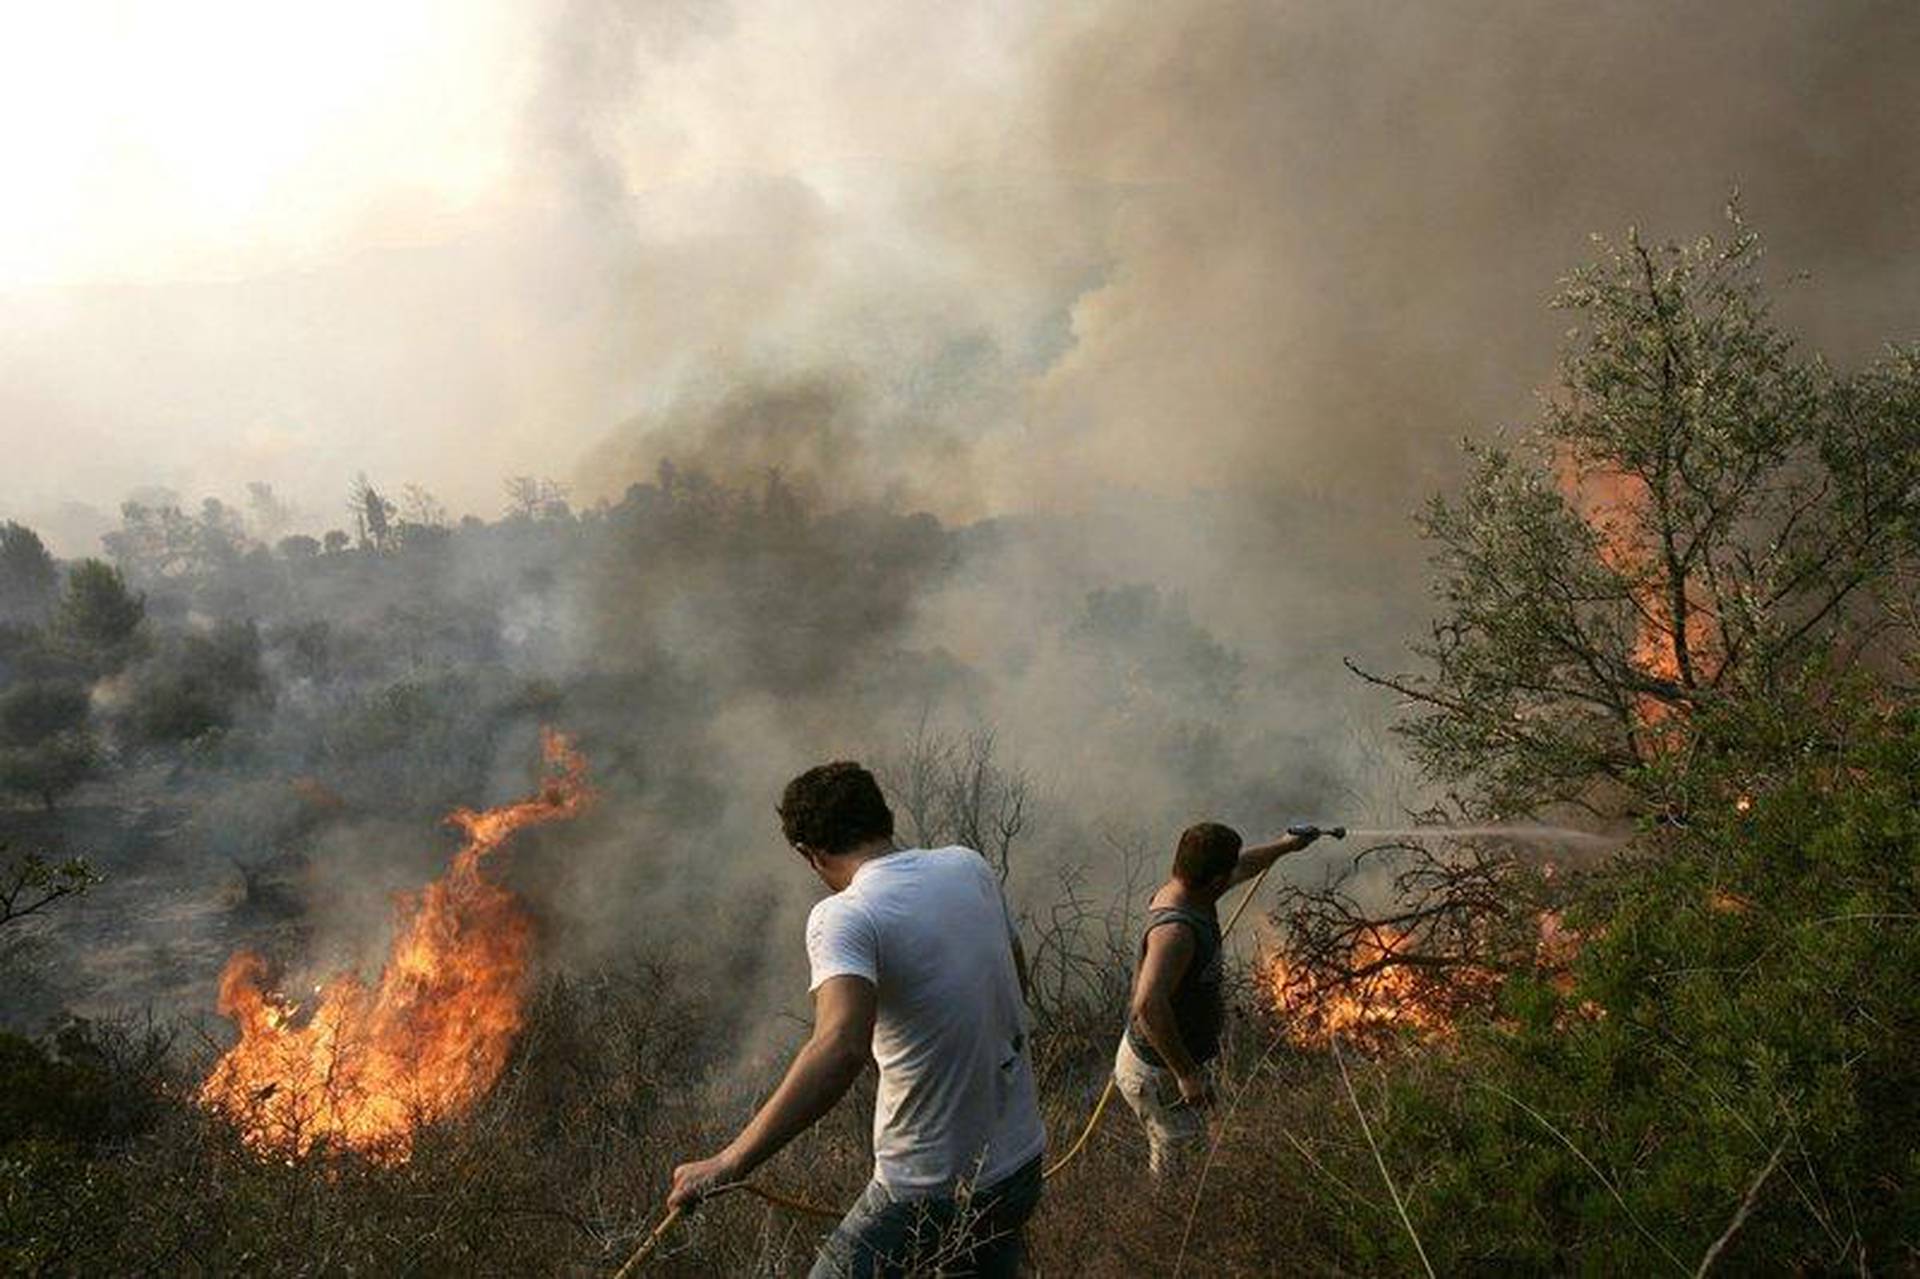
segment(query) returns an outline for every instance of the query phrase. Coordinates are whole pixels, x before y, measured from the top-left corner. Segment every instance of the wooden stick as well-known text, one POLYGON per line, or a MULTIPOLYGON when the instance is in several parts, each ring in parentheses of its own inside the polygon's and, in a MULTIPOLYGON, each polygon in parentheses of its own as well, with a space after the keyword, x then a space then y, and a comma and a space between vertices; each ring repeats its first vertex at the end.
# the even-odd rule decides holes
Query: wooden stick
POLYGON ((666 1233, 681 1217, 683 1211, 679 1206, 668 1211, 654 1228, 648 1237, 630 1257, 617 1273, 615 1279, 629 1279, 639 1271, 666 1233))

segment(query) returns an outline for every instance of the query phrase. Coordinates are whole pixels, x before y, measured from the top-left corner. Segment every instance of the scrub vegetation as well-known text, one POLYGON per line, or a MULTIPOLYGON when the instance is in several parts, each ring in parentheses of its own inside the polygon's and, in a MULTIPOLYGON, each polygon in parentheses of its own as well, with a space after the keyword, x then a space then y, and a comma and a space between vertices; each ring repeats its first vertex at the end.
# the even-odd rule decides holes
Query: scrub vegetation
MULTIPOLYGON (((9 792, 0 946, 12 974, 0 1052, 0 1267, 12 1273, 589 1274, 613 1270, 652 1228, 672 1166, 730 1134, 794 1042, 799 936, 769 871, 725 871, 690 850, 767 841, 773 778, 807 764, 769 729, 867 754, 913 839, 982 847, 1018 902, 1034 973, 1035 1057, 1055 1151, 1076 1136, 1111 1061, 1144 892, 1169 854, 1160 835, 1260 784, 1247 759, 1286 745, 1230 713, 1266 670, 1150 585, 1091 583, 1036 621, 1033 646, 979 662, 913 639, 929 583, 959 582, 1024 534, 1008 527, 949 528, 928 517, 667 465, 619 502, 577 513, 551 483, 517 480, 505 519, 450 524, 430 500, 353 487, 350 529, 261 546, 232 508, 129 505, 106 559, 58 565, 26 528, 0 529, 0 782, 9 792), (471 1111, 420 1127, 403 1162, 325 1146, 267 1158, 195 1099, 227 1032, 204 1015, 49 1021, 80 992, 46 957, 106 943, 112 894, 224 868, 223 897, 180 907, 190 932, 133 957, 146 1002, 207 988, 209 970, 242 939, 291 967, 309 953, 343 954, 321 902, 349 882, 415 886, 435 859, 387 852, 450 808, 493 794, 545 722, 574 731, 607 802, 519 849, 506 879, 535 909, 544 951, 505 1072, 471 1111), (1186 807, 1112 822, 994 711, 1020 670, 1099 690, 1074 737, 1122 744, 1186 807), (644 895, 670 904, 652 917, 616 906, 644 895)), ((1288 879, 1238 980, 1210 1155, 1190 1182, 1156 1193, 1144 1178, 1144 1140, 1120 1108, 1042 1200, 1030 1251, 1039 1275, 1920 1273, 1920 608, 1920 352, 1843 372, 1801 351, 1770 313, 1758 239, 1734 216, 1722 238, 1655 246, 1630 236, 1568 279, 1566 375, 1533 428, 1474 445, 1467 479, 1427 509, 1434 615, 1403 672, 1357 664, 1352 697, 1392 689, 1430 824, 1549 820, 1628 834, 1618 853, 1561 857, 1510 838, 1396 839, 1288 879)), ((820 1222, 735 1194, 679 1226, 652 1261, 655 1274, 792 1274, 810 1262, 820 1222)), ((864 1180, 870 1082, 764 1171, 767 1186, 826 1206, 850 1203, 864 1180)), ((1307 759, 1294 811, 1339 801, 1333 762, 1307 759)))

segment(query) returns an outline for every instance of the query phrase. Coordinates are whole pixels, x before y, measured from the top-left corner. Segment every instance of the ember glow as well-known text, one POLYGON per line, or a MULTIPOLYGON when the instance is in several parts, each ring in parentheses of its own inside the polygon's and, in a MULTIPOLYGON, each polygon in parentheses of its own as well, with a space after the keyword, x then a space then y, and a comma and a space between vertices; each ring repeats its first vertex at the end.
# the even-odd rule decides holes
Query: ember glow
POLYGON ((1560 912, 1551 910, 1542 913, 1539 919, 1535 958, 1536 963, 1555 990, 1564 995, 1573 993, 1574 981, 1571 966, 1583 940, 1582 933, 1566 925, 1560 912))
POLYGON ((269 987, 266 961, 249 951, 235 953, 222 975, 218 1009, 238 1026, 240 1040, 221 1058, 200 1090, 201 1103, 235 1121, 249 1145, 265 1153, 300 1155, 324 1143, 395 1161, 407 1159, 418 1125, 465 1111, 490 1088, 502 1070, 521 1021, 533 923, 514 894, 487 877, 487 862, 512 834, 526 826, 573 817, 592 799, 583 761, 563 735, 549 730, 544 736, 546 777, 537 795, 485 811, 457 809, 447 819, 466 836, 446 873, 401 903, 396 936, 376 985, 347 973, 318 986, 311 1013, 269 987))
POLYGON ((1383 1049, 1399 1038, 1436 1039, 1451 1033, 1453 1013, 1470 987, 1479 987, 1484 979, 1461 970, 1443 971, 1400 961, 1412 942, 1407 934, 1385 926, 1356 941, 1344 964, 1352 978, 1337 981, 1290 962, 1280 951, 1268 952, 1255 963, 1255 981, 1292 1043, 1303 1049, 1324 1048, 1335 1038, 1367 1050, 1383 1049))

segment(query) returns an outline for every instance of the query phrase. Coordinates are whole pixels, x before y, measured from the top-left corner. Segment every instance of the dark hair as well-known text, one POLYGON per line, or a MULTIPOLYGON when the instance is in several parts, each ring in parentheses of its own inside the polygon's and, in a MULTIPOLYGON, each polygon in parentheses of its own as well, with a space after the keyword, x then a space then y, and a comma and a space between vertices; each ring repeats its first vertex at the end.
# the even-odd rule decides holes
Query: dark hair
POLYGON ((1173 875, 1189 887, 1198 886, 1230 872, 1235 866, 1242 847, 1242 836, 1231 828, 1214 822, 1202 822, 1189 827, 1180 836, 1173 866, 1173 875))
POLYGON ((793 779, 784 790, 778 809, 784 835, 790 844, 829 854, 841 853, 877 838, 890 838, 894 831, 894 818, 872 773, 854 761, 838 761, 817 766, 793 779))

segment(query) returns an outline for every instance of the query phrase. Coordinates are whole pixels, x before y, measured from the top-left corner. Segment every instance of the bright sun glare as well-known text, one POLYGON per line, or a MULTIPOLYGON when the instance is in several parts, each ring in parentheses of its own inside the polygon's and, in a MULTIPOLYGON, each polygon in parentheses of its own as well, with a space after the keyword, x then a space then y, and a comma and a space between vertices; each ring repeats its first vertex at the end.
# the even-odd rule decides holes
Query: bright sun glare
POLYGON ((243 269, 265 256, 296 255, 395 201, 455 203, 472 198, 500 175, 515 63, 503 11, 439 0, 339 0, 324 6, 255 0, 188 0, 171 4, 67 0, 58 4, 12 6, 0 21, 0 155, 5 157, 9 195, 0 205, 0 287, 243 269))

